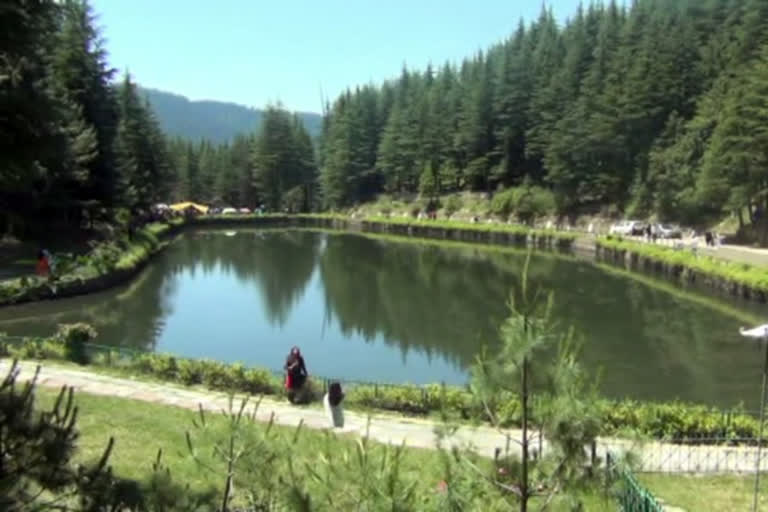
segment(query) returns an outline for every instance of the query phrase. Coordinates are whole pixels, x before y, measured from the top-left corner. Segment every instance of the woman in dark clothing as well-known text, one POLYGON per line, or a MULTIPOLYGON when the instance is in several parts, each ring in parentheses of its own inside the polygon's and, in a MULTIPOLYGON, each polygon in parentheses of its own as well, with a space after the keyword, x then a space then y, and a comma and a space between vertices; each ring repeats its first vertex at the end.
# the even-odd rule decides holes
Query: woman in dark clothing
POLYGON ((308 374, 304 360, 298 347, 294 346, 291 350, 290 354, 287 356, 284 368, 286 372, 286 381, 285 386, 288 393, 289 401, 293 402, 296 391, 300 390, 303 386, 308 374))
POLYGON ((341 403, 345 397, 339 382, 334 382, 330 384, 328 391, 324 397, 323 401, 327 416, 332 427, 337 428, 343 428, 344 424, 343 409, 342 411, 341 403))

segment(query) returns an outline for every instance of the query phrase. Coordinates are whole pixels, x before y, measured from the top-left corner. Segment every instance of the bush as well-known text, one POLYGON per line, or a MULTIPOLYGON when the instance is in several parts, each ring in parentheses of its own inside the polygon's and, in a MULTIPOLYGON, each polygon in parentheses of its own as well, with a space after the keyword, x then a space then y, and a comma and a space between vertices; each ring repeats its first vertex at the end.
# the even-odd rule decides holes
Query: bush
POLYGON ((10 357, 22 359, 34 359, 38 360, 49 359, 66 359, 66 354, 65 347, 60 341, 53 339, 27 339, 19 344, 6 344, 0 350, 0 354, 4 357, 10 357))
POLYGON ((165 354, 152 354, 149 358, 149 370, 151 374, 165 379, 172 380, 177 378, 178 372, 178 366, 175 357, 165 354))
POLYGON ((280 381, 266 369, 254 369, 246 370, 243 377, 243 386, 242 391, 252 394, 274 394, 278 392, 280 388, 280 381))
MULTIPOLYGON (((657 439, 708 438, 755 439, 758 433, 758 421, 739 409, 724 412, 708 406, 679 402, 654 403, 629 400, 616 401, 604 399, 596 403, 600 420, 600 434, 606 436, 629 431, 657 439)), ((494 403, 483 404, 466 388, 434 384, 421 387, 417 386, 364 385, 348 388, 345 401, 352 405, 419 415, 442 412, 469 420, 488 421, 488 407, 500 425, 508 428, 520 426, 520 404, 517 396, 506 394, 495 397, 494 403)), ((210 360, 179 359, 167 354, 141 353, 130 356, 127 365, 130 369, 168 381, 178 381, 187 385, 204 384, 211 389, 252 394, 275 394, 283 392, 281 379, 265 369, 248 368, 239 363, 230 365, 210 360)), ((26 339, 21 343, 0 342, 0 356, 30 359, 70 359, 71 344, 68 349, 65 339, 83 340, 94 331, 83 324, 60 326, 56 337, 51 339, 26 339)), ((319 400, 323 393, 310 378, 297 397, 297 402, 304 403, 319 400)), ((537 411, 546 410, 553 398, 543 395, 533 406, 532 418, 535 425, 537 411)), ((110 356, 105 358, 103 353, 93 359, 95 363, 104 364, 113 363, 123 357, 116 351, 109 351, 110 356)))
POLYGON ((82 323, 75 323, 73 324, 60 324, 54 338, 63 344, 66 358, 71 361, 81 364, 88 364, 89 358, 85 345, 97 336, 96 330, 88 324, 82 323))
POLYGON ((496 193, 493 197, 490 208, 492 213, 495 215, 506 218, 514 211, 516 199, 516 189, 510 188, 496 193))
POLYGON ((452 195, 445 201, 444 210, 446 216, 450 216, 462 209, 462 202, 461 198, 457 195, 452 195))
POLYGON ((208 360, 202 360, 201 363, 203 370, 203 384, 212 389, 223 390, 227 390, 232 388, 231 374, 226 365, 216 361, 208 360))
POLYGON ((552 192, 541 187, 526 184, 520 187, 507 189, 496 193, 491 202, 491 210, 494 214, 505 218, 514 213, 521 222, 529 224, 535 221, 536 218, 543 216, 555 210, 555 200, 552 192))
POLYGON ((747 264, 732 262, 702 255, 697 255, 687 251, 677 250, 666 247, 629 241, 618 238, 605 237, 597 240, 597 244, 599 248, 612 250, 618 253, 628 252, 654 262, 661 263, 671 268, 679 269, 678 275, 680 279, 688 279, 697 273, 707 277, 721 279, 731 283, 747 287, 752 290, 768 294, 768 275, 763 268, 752 266, 747 264))
POLYGON ((546 215, 555 210, 555 201, 554 196, 551 191, 537 186, 524 186, 516 190, 515 204, 514 205, 515 213, 520 220, 525 223, 530 224, 534 222, 536 218, 546 215))
POLYGON ((204 366, 201 361, 193 359, 181 359, 178 363, 178 377, 181 382, 186 385, 193 385, 202 384, 204 375, 204 366))

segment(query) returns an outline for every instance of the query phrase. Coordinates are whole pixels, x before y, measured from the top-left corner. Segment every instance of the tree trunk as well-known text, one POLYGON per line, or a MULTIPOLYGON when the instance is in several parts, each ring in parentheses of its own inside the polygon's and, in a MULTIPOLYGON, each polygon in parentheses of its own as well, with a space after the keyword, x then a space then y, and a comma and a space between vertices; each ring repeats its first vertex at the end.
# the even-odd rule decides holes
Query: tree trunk
MULTIPOLYGON (((521 398, 522 416, 521 420, 522 426, 522 434, 521 445, 522 449, 521 472, 521 480, 520 485, 521 499, 520 512, 527 512, 527 504, 529 496, 528 483, 528 431, 527 427, 528 417, 528 382, 527 369, 528 363, 525 355, 522 362, 522 387, 521 398)), ((527 331, 527 321, 524 324, 527 331)))

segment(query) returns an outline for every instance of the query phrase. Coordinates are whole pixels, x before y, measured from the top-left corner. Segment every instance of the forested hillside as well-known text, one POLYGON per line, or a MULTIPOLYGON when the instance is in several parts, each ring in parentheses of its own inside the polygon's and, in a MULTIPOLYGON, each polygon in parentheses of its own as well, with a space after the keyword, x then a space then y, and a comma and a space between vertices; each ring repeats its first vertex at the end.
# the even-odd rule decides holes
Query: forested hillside
MULTIPOLYGON (((216 143, 232 142, 236 136, 255 132, 260 128, 264 114, 263 110, 250 108, 233 103, 214 101, 192 101, 183 96, 149 88, 140 88, 141 94, 147 97, 156 115, 162 129, 168 136, 185 138, 197 141, 206 140, 216 143)), ((313 113, 297 113, 311 137, 315 137, 320 134, 322 123, 322 115, 313 113)))
MULTIPOLYGON (((305 210, 315 203, 314 190, 317 182, 313 143, 306 127, 307 116, 293 115, 278 106, 259 112, 261 126, 218 146, 209 140, 194 142, 178 138, 167 140, 151 104, 128 75, 117 80, 109 67, 99 31, 95 28, 93 12, 86 0, 13 0, 0 9, 0 237, 7 234, 23 237, 33 231, 48 233, 58 229, 77 229, 95 220, 123 224, 156 202, 187 198, 219 204, 305 210)), ((198 124, 215 131, 218 125, 211 111, 199 113, 192 102, 188 116, 198 116, 198 124)))
POLYGON ((168 194, 171 170, 165 141, 152 112, 143 102, 129 76, 125 76, 116 87, 112 85, 113 73, 106 64, 105 52, 94 24, 92 11, 84 2, 73 0, 15 1, 4 3, 0 11, 0 166, 0 233, 18 233, 27 227, 38 225, 49 231, 60 225, 78 226, 84 216, 111 218, 119 206, 129 209, 143 208, 168 194))
POLYGON ((215 145, 209 141, 193 142, 187 139, 175 138, 169 145, 171 160, 176 171, 171 188, 170 198, 174 200, 192 200, 224 206, 263 206, 272 211, 286 209, 293 211, 304 211, 316 208, 319 203, 316 197, 317 172, 312 141, 303 121, 299 116, 277 107, 268 107, 263 114, 262 126, 255 134, 237 135, 231 143, 215 145))
MULTIPOLYGON (((628 9, 611 2, 584 6, 562 27, 546 9, 532 24, 520 24, 508 39, 459 63, 420 70, 403 69, 399 77, 379 86, 369 85, 347 91, 330 104, 322 124, 317 162, 306 118, 272 106, 262 113, 261 125, 218 145, 219 123, 210 112, 191 124, 217 133, 202 141, 166 140, 156 114, 129 76, 116 83, 85 0, 13 0, 0 15, 0 232, 17 232, 26 225, 52 222, 78 225, 84 216, 113 218, 118 208, 136 212, 156 201, 192 199, 224 205, 296 209, 345 207, 384 193, 419 193, 428 197, 456 191, 504 192, 512 208, 553 208, 562 214, 593 212, 639 216, 655 214, 665 219, 696 223, 732 212, 760 214, 768 201, 768 4, 765 0, 636 0, 628 9)), ((167 101, 177 119, 194 119, 198 114, 180 109, 185 100, 167 101)), ((245 119, 234 111, 221 117, 237 124, 245 119)))
POLYGON ((325 207, 338 207, 369 199, 379 193, 421 192, 431 194, 462 190, 495 191, 502 187, 538 186, 553 191, 556 208, 562 213, 597 211, 642 215, 657 213, 664 219, 694 221, 765 202, 768 167, 768 4, 765 0, 638 0, 626 9, 612 2, 592 4, 576 12, 562 28, 547 10, 531 25, 521 24, 507 40, 454 66, 449 64, 420 71, 403 69, 400 77, 379 87, 366 86, 347 91, 334 101, 324 128, 320 178, 325 207))

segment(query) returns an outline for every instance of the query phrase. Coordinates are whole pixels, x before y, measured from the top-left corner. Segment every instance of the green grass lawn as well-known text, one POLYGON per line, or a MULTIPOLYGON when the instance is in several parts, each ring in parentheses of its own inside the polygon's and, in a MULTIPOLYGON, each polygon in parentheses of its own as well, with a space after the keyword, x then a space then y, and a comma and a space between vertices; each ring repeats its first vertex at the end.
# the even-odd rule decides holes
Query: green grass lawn
MULTIPOLYGON (((643 485, 666 505, 678 507, 691 512, 697 512, 744 511, 751 510, 754 487, 754 475, 724 475, 708 476, 686 475, 646 474, 639 474, 638 479, 643 485)), ((768 506, 768 478, 762 478, 761 482, 760 509, 768 506)))
MULTIPOLYGON (((78 427, 81 434, 76 457, 80 461, 92 461, 100 456, 110 436, 115 437, 115 445, 110 462, 117 476, 145 482, 152 470, 152 464, 159 448, 163 450, 163 459, 175 478, 197 490, 212 488, 222 489, 224 480, 220 472, 212 473, 203 469, 190 457, 184 434, 189 429, 196 446, 203 455, 211 454, 213 444, 202 442, 206 439, 224 439, 228 426, 222 415, 208 415, 208 433, 202 433, 194 428, 192 422, 197 414, 188 410, 133 400, 77 393, 76 401, 79 408, 78 427)), ((288 465, 286 460, 279 460, 280 453, 288 453, 287 446, 292 445, 291 451, 294 469, 300 474, 308 472, 308 468, 318 469, 325 457, 335 458, 334 465, 350 478, 355 478, 357 440, 343 435, 328 435, 320 431, 302 430, 296 437, 296 429, 273 426, 268 438, 271 445, 262 447, 262 451, 274 450, 279 457, 268 469, 288 478, 288 465)), ((438 451, 406 448, 400 465, 403 481, 412 482, 424 510, 436 510, 436 487, 444 477, 443 466, 438 451)), ((392 449, 370 442, 369 456, 375 475, 384 475, 382 471, 392 463, 392 449), (384 459, 386 451, 390 459, 384 459)), ((596 493, 581 497, 587 510, 597 512, 615 510, 616 506, 613 500, 596 493)), ((52 404, 58 393, 50 389, 38 388, 38 406, 44 409, 52 404)), ((555 500, 548 510, 563 511, 570 510, 564 498, 555 500)), ((247 427, 264 439, 265 424, 257 423, 247 427)), ((308 490, 312 493, 313 487, 319 485, 308 480, 305 475, 308 490)), ((481 467, 491 461, 478 461, 481 467)), ((487 510, 497 510, 491 506, 487 510)))

